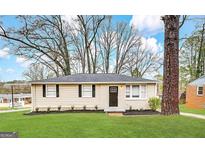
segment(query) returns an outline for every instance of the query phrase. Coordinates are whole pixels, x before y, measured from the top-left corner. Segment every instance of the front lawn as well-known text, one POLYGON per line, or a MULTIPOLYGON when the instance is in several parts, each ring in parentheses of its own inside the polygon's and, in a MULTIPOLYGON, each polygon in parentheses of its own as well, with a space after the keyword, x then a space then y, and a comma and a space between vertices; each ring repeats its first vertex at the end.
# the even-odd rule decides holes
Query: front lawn
POLYGON ((205 109, 192 109, 185 106, 187 105, 184 104, 180 104, 180 111, 182 112, 191 113, 198 114, 205 115, 205 109))
POLYGON ((108 137, 106 138, 114 137, 118 138, 119 137, 133 138, 140 137, 205 137, 205 120, 190 118, 191 117, 175 116, 169 116, 169 117, 157 115, 151 116, 127 116, 119 117, 109 116, 104 113, 68 113, 33 115, 22 115, 26 112, 17 112, 13 113, 0 113, 0 132, 4 132, 13 131, 18 132, 20 137, 56 137, 54 138, 63 137, 75 138, 94 137, 108 137))

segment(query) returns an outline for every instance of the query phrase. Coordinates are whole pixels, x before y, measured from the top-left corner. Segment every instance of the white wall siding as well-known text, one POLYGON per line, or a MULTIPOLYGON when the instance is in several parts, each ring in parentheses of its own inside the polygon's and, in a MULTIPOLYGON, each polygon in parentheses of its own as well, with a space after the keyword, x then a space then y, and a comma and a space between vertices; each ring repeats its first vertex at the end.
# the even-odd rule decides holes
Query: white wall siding
POLYGON ((65 107, 69 106, 80 107, 82 108, 85 104, 87 108, 93 108, 97 105, 99 110, 100 109, 104 109, 109 108, 109 86, 118 86, 118 108, 129 109, 130 106, 132 106, 132 109, 147 109, 149 108, 148 103, 148 98, 150 97, 154 97, 155 95, 155 83, 151 84, 147 84, 147 99, 129 99, 125 97, 125 93, 126 85, 110 85, 100 84, 96 85, 95 92, 95 97, 79 97, 78 94, 78 85, 72 85, 64 84, 66 85, 60 84, 59 87, 59 97, 53 97, 51 98, 47 97, 43 97, 43 90, 42 85, 32 85, 31 92, 32 90, 32 98, 33 110, 37 107, 56 107, 60 106, 65 107))

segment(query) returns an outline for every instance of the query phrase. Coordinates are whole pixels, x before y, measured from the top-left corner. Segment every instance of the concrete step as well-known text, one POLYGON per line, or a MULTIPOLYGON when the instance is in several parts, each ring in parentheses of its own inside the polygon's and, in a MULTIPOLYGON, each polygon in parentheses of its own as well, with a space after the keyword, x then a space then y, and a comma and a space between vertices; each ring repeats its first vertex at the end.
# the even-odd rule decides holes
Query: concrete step
POLYGON ((110 116, 123 116, 123 112, 108 112, 106 113, 110 116))
POLYGON ((115 112, 120 113, 127 111, 124 109, 115 107, 112 107, 104 109, 104 112, 113 112, 111 113, 115 112))

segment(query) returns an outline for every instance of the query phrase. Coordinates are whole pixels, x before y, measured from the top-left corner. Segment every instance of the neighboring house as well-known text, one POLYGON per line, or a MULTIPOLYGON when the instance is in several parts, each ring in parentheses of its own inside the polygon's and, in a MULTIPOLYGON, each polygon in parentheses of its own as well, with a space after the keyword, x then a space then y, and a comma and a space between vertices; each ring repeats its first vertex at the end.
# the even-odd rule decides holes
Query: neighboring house
POLYGON ((44 80, 31 82, 32 102, 33 110, 39 109, 39 110, 48 108, 54 109, 59 107, 64 108, 78 110, 85 109, 96 110, 94 109, 103 110, 106 112, 110 112, 115 111, 123 112, 131 108, 134 109, 149 109, 148 100, 151 97, 157 97, 157 81, 147 79, 132 77, 124 75, 112 74, 75 74, 62 77, 55 78, 44 80))
MULTIPOLYGON (((14 105, 17 105, 18 107, 18 104, 22 106, 24 106, 24 104, 30 104, 31 102, 31 94, 27 94, 21 93, 23 94, 13 94, 13 97, 14 105)), ((11 103, 12 101, 12 95, 10 94, 0 94, 0 103, 11 103)))
POLYGON ((205 75, 195 80, 188 84, 186 91, 186 106, 192 108, 205 108, 205 75))

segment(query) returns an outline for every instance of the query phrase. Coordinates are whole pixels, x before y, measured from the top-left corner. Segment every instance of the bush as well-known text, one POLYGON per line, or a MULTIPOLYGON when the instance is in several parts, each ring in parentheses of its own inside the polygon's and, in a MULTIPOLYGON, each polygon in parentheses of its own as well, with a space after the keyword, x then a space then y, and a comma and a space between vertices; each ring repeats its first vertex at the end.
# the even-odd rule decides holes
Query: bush
POLYGON ((98 106, 96 104, 95 109, 98 110, 98 106))
POLYGON ((39 110, 38 106, 36 109, 35 107, 35 111, 38 112, 39 110))
POLYGON ((50 109, 52 108, 48 107, 47 110, 47 112, 50 112, 50 109))
POLYGON ((181 104, 185 104, 186 102, 186 92, 182 92, 184 93, 181 93, 179 103, 181 104))
POLYGON ((61 109, 61 106, 58 106, 58 110, 60 113, 61 109))
POLYGON ((149 106, 152 110, 156 111, 156 109, 158 109, 160 107, 161 101, 160 99, 156 97, 153 97, 149 99, 148 104, 149 102, 149 106))

